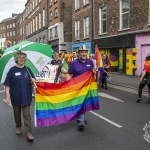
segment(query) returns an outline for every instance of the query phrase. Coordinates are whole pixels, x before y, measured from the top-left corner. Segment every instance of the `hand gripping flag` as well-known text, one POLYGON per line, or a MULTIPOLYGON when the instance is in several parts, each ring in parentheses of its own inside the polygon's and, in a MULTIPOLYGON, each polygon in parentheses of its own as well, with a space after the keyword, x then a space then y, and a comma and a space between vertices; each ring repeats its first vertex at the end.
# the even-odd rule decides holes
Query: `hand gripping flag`
POLYGON ((93 73, 94 72, 88 72, 84 74, 63 83, 59 84, 50 83, 44 82, 40 82, 36 83, 37 87, 36 89, 35 102, 35 125, 36 127, 40 127, 56 125, 70 122, 82 114, 89 111, 93 110, 97 110, 99 109, 98 90, 97 84, 94 78, 93 73))

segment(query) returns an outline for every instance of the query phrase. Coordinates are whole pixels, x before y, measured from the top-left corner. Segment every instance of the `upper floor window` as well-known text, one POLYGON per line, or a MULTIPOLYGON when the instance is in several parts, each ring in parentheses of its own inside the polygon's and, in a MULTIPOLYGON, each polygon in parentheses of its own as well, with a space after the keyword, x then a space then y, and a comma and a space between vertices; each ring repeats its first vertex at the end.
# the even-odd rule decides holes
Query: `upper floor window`
POLYGON ((50 22, 52 19, 52 12, 50 12, 50 22))
POLYGON ((35 6, 39 5, 38 4, 38 0, 35 0, 35 6))
POLYGON ((80 0, 75 0, 75 10, 79 9, 80 7, 80 0))
POLYGON ((43 24, 43 27, 45 27, 45 9, 43 9, 43 22, 42 20, 43 24))
POLYGON ((15 31, 13 31, 13 36, 15 36, 15 31))
POLYGON ((10 28, 12 28, 12 24, 10 24, 10 28))
POLYGON ((89 4, 89 0, 83 0, 84 5, 85 5, 89 4))
POLYGON ((106 25, 107 19, 107 14, 106 7, 102 7, 104 8, 100 8, 99 17, 100 15, 99 22, 99 26, 100 24, 99 28, 99 32, 100 34, 108 32, 107 31, 106 25))
POLYGON ((50 38, 53 38, 53 32, 51 28, 50 31, 50 38))
POLYGON ((58 37, 58 26, 56 26, 55 29, 55 37, 58 37))
POLYGON ((41 29, 41 13, 39 13, 39 29, 41 29))
POLYGON ((80 21, 75 21, 75 36, 76 40, 80 39, 80 21))
POLYGON ((52 6, 52 0, 50 0, 50 6, 52 6))
POLYGON ((89 36, 89 17, 85 17, 84 20, 84 38, 90 37, 89 36))
POLYGON ((150 23, 150 0, 149 1, 149 9, 148 20, 149 25, 150 23))
POLYGON ((9 29, 9 25, 7 25, 7 29, 9 29))
POLYGON ((33 0, 32 5, 32 9, 34 9, 34 0, 33 0))
POLYGON ((120 29, 124 29, 129 28, 129 11, 130 5, 129 0, 120 0, 120 29))
POLYGON ((55 8, 55 17, 58 17, 58 8, 55 8))

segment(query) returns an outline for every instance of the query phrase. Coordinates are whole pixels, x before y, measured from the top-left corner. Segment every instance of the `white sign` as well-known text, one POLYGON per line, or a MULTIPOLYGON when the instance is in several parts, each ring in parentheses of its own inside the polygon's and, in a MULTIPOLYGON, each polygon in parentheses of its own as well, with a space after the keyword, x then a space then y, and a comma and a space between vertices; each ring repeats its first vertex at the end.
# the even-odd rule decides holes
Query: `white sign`
POLYGON ((37 81, 41 82, 45 82, 54 83, 55 78, 57 73, 58 67, 59 66, 53 65, 46 65, 43 70, 40 74, 35 75, 37 81))

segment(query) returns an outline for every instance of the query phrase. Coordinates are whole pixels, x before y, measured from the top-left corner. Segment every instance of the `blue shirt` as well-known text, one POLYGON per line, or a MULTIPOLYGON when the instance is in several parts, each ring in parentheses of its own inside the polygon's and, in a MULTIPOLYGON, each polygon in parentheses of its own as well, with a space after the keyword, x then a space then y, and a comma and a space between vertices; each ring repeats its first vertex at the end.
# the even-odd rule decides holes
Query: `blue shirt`
POLYGON ((32 72, 28 67, 18 68, 18 67, 15 66, 11 68, 8 73, 5 80, 4 84, 5 86, 9 86, 10 88, 10 94, 11 102, 13 106, 30 105, 31 105, 32 97, 32 86, 30 78, 31 78, 30 76, 30 75, 34 78, 34 76, 32 72), (29 74, 28 72, 29 70, 30 74, 29 76, 29 74), (28 70, 27 72, 27 68, 28 68, 28 70))
POLYGON ((92 70, 94 67, 93 61, 87 58, 85 62, 81 62, 78 58, 76 59, 72 62, 71 63, 68 70, 68 74, 72 74, 73 75, 72 78, 73 78, 85 73, 85 72, 92 71, 92 70))

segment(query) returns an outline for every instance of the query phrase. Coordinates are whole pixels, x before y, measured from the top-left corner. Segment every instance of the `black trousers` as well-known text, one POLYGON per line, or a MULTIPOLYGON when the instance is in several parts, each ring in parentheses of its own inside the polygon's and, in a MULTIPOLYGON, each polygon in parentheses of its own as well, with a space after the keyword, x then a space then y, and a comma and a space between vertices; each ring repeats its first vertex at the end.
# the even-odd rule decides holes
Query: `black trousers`
POLYGON ((106 87, 107 85, 107 80, 106 79, 107 73, 104 72, 102 82, 102 85, 103 83, 106 87))
MULTIPOLYGON (((144 84, 140 83, 138 90, 138 95, 140 99, 142 96, 142 90, 145 86, 146 84, 144 84)), ((147 84, 148 88, 149 92, 149 100, 150 98, 150 84, 147 84)))

